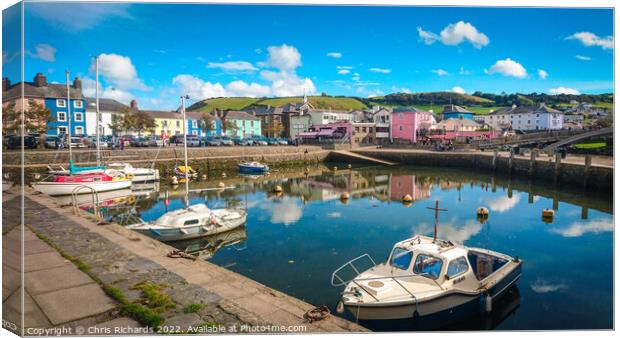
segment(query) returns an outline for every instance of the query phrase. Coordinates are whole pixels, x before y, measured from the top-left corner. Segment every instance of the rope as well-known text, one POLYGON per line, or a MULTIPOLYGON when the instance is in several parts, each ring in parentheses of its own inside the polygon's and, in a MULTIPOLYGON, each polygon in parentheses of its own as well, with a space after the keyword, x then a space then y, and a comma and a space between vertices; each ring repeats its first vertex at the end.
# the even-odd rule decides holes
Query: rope
POLYGON ((324 306, 314 308, 314 309, 309 310, 304 314, 304 318, 307 322, 312 323, 315 321, 319 321, 324 319, 328 317, 330 315, 330 311, 327 306, 323 305, 324 306))
POLYGON ((188 254, 185 252, 181 250, 173 250, 167 254, 167 257, 172 258, 183 258, 192 260, 196 260, 197 259, 195 256, 188 254))

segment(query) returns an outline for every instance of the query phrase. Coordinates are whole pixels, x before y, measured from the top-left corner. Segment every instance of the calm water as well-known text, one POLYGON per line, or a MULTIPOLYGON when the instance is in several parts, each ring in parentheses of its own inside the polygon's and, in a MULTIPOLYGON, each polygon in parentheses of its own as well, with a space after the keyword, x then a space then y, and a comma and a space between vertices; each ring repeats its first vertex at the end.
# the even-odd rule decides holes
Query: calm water
MULTIPOLYGON (((384 261, 394 243, 417 234, 433 234, 434 213, 426 208, 438 200, 447 211, 440 214, 438 237, 472 246, 487 248, 523 258, 523 275, 516 288, 496 305, 491 316, 474 316, 447 321, 430 319, 427 323, 413 325, 410 321, 366 322, 360 323, 374 330, 561 329, 613 328, 613 221, 611 196, 585 196, 581 193, 559 191, 523 182, 498 179, 465 171, 407 167, 374 168, 334 171, 315 171, 307 178, 300 174, 295 177, 245 179, 229 178, 236 189, 214 190, 190 194, 191 203, 206 203, 213 208, 234 204, 248 205, 248 220, 246 228, 212 238, 174 244, 178 247, 192 251, 202 249, 200 257, 315 305, 328 305, 333 311, 341 290, 330 286, 331 272, 350 259, 367 252, 377 261, 384 261), (485 205, 490 211, 489 221, 482 224, 475 219, 475 208, 485 205), (541 221, 541 210, 554 207, 557 215, 551 224, 541 221), (405 194, 411 194, 415 200, 411 206, 404 206, 399 199, 405 194), (349 192, 352 198, 345 204, 338 199, 342 192, 349 192), (275 185, 281 185, 285 192, 279 196, 271 192, 275 185)), ((158 192, 138 198, 136 213, 146 220, 156 219, 166 211, 183 207, 182 186, 175 191, 162 185, 158 192)), ((213 186, 214 182, 191 183, 190 190, 213 186)), ((109 214, 122 214, 128 210, 110 208, 109 214)))

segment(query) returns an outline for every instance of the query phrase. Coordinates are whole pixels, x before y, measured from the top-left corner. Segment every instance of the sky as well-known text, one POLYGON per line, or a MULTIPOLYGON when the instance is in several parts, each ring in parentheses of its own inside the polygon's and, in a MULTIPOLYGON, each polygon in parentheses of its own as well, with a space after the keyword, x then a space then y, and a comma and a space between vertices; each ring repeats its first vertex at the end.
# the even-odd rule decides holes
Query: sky
MULTIPOLYGON (((141 108, 172 109, 178 107, 180 94, 189 94, 192 101, 219 96, 293 96, 305 93, 367 97, 399 92, 451 91, 465 93, 478 91, 494 93, 613 93, 613 10, 607 9, 420 7, 250 5, 82 3, 26 3, 24 18, 25 79, 30 82, 37 72, 43 72, 50 82, 65 83, 65 70, 82 79, 86 96, 94 96, 95 78, 93 59, 99 55, 101 95, 126 103, 135 98, 141 108)), ((19 81, 19 11, 9 8, 3 12, 3 74, 14 83, 19 81)))

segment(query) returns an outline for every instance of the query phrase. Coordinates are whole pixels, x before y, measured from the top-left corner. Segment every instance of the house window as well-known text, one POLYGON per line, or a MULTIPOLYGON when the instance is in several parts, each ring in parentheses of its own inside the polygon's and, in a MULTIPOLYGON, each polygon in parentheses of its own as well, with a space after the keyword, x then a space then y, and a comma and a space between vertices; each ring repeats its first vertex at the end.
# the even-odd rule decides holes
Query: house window
POLYGON ((176 127, 180 127, 180 122, 178 119, 176 122, 176 127))
POLYGON ((83 114, 81 113, 75 113, 75 121, 78 122, 82 122, 83 120, 83 114))
POLYGON ((403 120, 401 119, 403 119, 403 114, 401 113, 399 113, 399 119, 403 120))
POLYGON ((67 133, 67 127, 58 127, 57 130, 58 135, 68 134, 67 133))
POLYGON ((168 122, 169 121, 165 120, 162 122, 162 126, 167 127, 168 126, 168 122))
POLYGON ((80 135, 84 134, 84 132, 83 127, 79 126, 77 126, 76 125, 75 130, 76 135, 80 135))
POLYGON ((66 116, 66 112, 57 112, 57 121, 60 122, 65 122, 67 121, 66 116))
POLYGON ((56 102, 56 106, 59 107, 66 107, 66 101, 63 99, 57 99, 56 102))
POLYGON ((402 131, 403 131, 403 126, 401 126, 403 125, 399 126, 399 130, 402 131))
POLYGON ((80 100, 74 100, 73 103, 74 107, 77 108, 82 108, 83 106, 83 102, 80 100))
POLYGON ((192 124, 193 128, 197 128, 198 126, 197 120, 192 120, 192 124))

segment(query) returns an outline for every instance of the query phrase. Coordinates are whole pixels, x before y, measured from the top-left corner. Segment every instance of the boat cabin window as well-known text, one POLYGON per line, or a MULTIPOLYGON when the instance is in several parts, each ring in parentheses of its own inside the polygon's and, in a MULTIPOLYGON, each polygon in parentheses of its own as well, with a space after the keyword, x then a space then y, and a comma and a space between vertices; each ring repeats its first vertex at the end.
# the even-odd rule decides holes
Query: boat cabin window
POLYGON ((193 220, 188 220, 184 222, 184 225, 190 225, 199 224, 199 220, 197 219, 191 219, 193 220))
POLYGON ((412 260, 413 252, 402 248, 396 247, 393 251, 391 256, 390 263, 391 266, 404 270, 408 269, 412 260))
POLYGON ((450 262, 447 269, 447 275, 450 279, 451 278, 455 277, 468 271, 468 265, 467 261, 465 257, 460 257, 450 261, 450 262))
POLYGON ((416 259, 413 270, 414 274, 419 274, 433 279, 437 279, 440 274, 443 262, 439 259, 435 257, 428 255, 423 254, 419 254, 416 259))
POLYGON ((470 251, 467 258, 477 279, 482 280, 495 272, 505 265, 508 261, 508 260, 498 257, 480 252, 470 251))

